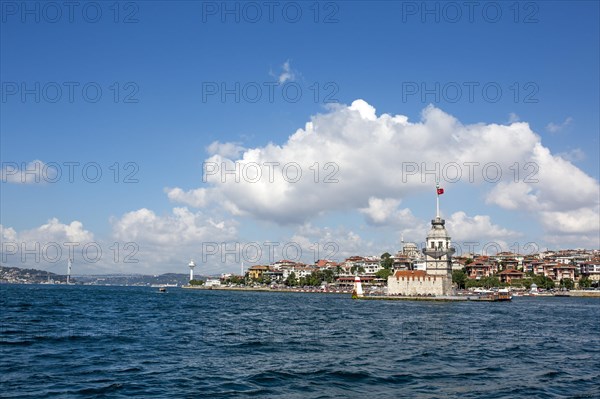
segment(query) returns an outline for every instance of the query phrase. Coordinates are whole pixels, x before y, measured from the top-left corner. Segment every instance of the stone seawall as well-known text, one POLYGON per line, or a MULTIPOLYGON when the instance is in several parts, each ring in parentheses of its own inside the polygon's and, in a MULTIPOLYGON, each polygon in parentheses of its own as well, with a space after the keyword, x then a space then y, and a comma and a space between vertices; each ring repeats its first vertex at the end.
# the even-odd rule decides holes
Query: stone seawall
POLYGON ((570 290, 572 291, 568 291, 567 295, 571 296, 580 297, 599 297, 600 299, 600 290, 570 290))

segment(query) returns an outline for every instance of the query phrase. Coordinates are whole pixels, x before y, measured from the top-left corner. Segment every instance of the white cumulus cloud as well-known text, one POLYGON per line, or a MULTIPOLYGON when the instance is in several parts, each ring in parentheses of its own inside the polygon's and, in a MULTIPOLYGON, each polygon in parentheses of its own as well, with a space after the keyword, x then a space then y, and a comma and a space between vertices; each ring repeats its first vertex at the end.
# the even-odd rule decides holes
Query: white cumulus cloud
POLYGON ((62 274, 66 273, 65 262, 70 258, 80 265, 85 264, 79 271, 97 269, 97 264, 109 249, 110 244, 101 244, 96 241, 93 233, 85 229, 80 221, 73 221, 67 224, 61 222, 56 218, 52 218, 45 223, 35 228, 18 231, 11 227, 0 226, 0 235, 2 239, 2 262, 10 266, 25 268, 50 269, 62 274))
MULTIPOLYGON (((200 208, 217 206, 236 216, 247 216, 284 225, 306 223, 332 211, 362 212, 370 225, 394 221, 398 226, 401 219, 411 220, 411 210, 399 208, 398 198, 407 198, 432 187, 437 177, 423 171, 436 169, 441 183, 456 182, 455 190, 462 184, 475 184, 487 190, 486 203, 509 210, 528 212, 545 226, 545 212, 570 212, 583 208, 595 214, 598 204, 598 182, 568 160, 551 152, 526 122, 514 122, 506 125, 493 123, 464 124, 454 117, 433 106, 425 107, 419 121, 411 121, 404 115, 378 114, 372 105, 363 100, 356 100, 350 105, 333 105, 324 113, 316 115, 281 144, 273 143, 258 147, 241 149, 239 144, 230 143, 233 150, 221 150, 227 143, 217 145, 206 161, 218 166, 218 172, 205 176, 206 184, 200 191, 174 188, 169 190, 169 198, 173 201, 200 208), (232 175, 222 175, 223 169, 237 171, 232 175)), ((575 229, 564 224, 565 233, 575 229)), ((582 224, 580 230, 587 231, 587 225, 582 224)))
POLYGON ((446 221, 446 225, 452 236, 453 241, 458 242, 477 242, 494 240, 499 242, 518 237, 520 233, 502 227, 492 223, 490 216, 486 215, 477 215, 470 217, 463 210, 452 214, 446 221))

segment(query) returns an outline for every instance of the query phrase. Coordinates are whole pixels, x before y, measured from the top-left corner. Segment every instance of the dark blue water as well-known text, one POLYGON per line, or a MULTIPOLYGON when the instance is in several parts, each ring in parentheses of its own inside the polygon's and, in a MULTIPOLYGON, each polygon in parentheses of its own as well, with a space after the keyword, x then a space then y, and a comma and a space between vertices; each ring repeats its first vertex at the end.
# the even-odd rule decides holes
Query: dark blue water
POLYGON ((74 286, 4 285, 0 287, 1 320, 0 337, 0 396, 25 398, 62 397, 266 397, 305 398, 309 397, 470 398, 600 398, 600 299, 575 298, 517 298, 510 303, 438 303, 395 301, 353 301, 346 295, 234 292, 171 289, 164 295, 151 288, 74 286))

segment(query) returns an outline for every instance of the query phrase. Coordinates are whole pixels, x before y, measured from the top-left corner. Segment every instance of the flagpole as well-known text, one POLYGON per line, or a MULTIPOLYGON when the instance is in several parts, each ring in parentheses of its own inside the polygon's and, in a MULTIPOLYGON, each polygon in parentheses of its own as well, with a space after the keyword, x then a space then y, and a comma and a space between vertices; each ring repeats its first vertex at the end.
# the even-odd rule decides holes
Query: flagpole
POLYGON ((436 183, 436 218, 438 218, 440 217, 439 212, 439 190, 438 192, 439 187, 439 183, 436 183))

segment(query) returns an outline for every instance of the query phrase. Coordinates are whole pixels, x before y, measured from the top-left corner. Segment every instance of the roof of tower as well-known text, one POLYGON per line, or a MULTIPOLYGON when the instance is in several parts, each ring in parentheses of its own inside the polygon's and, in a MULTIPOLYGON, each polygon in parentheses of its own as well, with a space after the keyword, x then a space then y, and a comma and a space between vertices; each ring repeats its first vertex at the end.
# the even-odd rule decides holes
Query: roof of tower
POLYGON ((440 218, 436 218, 432 220, 432 226, 427 236, 428 239, 449 239, 450 237, 447 231, 444 226, 445 224, 445 220, 440 218))

